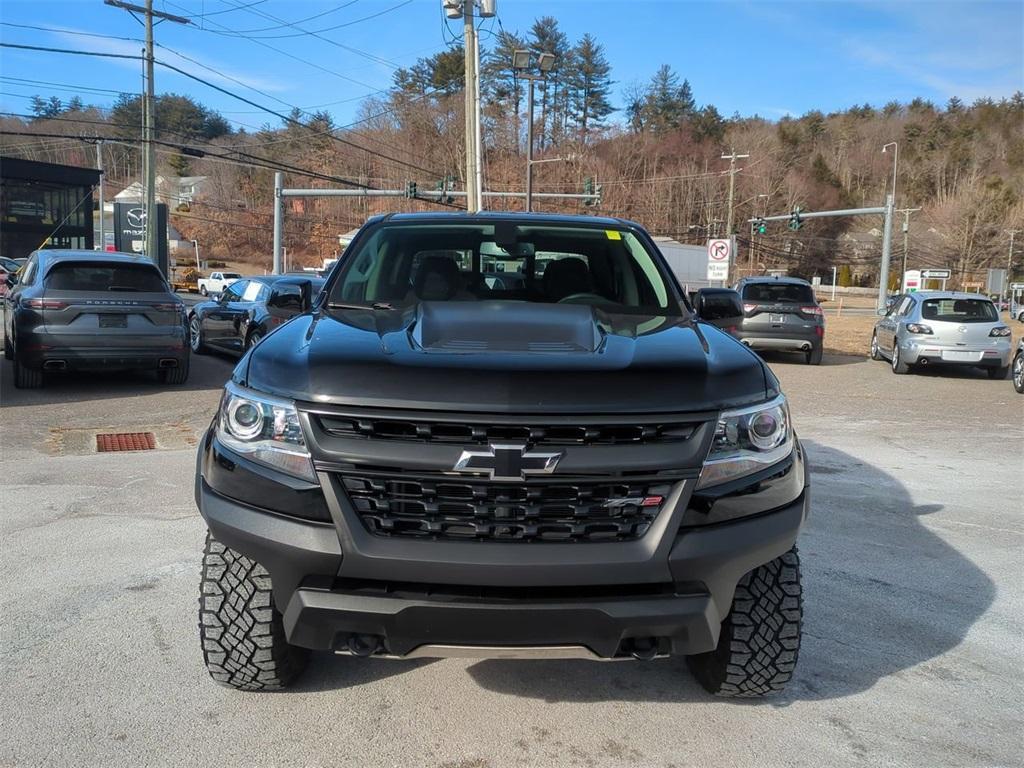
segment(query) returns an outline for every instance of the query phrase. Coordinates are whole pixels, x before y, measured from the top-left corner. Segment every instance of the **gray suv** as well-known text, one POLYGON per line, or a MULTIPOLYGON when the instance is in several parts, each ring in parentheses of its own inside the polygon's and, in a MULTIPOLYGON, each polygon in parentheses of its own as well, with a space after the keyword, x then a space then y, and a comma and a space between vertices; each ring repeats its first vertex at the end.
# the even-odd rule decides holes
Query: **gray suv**
POLYGON ((741 278, 735 287, 742 299, 744 312, 741 324, 733 334, 751 349, 804 353, 806 364, 819 365, 822 358, 824 330, 824 314, 816 300, 812 286, 807 281, 796 278, 774 277, 741 278))

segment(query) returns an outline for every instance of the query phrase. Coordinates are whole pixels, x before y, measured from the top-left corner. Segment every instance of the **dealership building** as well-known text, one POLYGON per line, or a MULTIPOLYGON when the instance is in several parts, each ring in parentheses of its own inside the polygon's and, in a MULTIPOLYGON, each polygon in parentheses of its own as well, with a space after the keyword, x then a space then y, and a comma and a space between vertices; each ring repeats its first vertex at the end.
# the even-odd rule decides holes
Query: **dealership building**
POLYGON ((100 171, 93 169, 54 164, 16 158, 0 157, 0 255, 10 258, 24 258, 39 247, 92 249, 94 245, 93 224, 93 189, 99 183, 100 171))

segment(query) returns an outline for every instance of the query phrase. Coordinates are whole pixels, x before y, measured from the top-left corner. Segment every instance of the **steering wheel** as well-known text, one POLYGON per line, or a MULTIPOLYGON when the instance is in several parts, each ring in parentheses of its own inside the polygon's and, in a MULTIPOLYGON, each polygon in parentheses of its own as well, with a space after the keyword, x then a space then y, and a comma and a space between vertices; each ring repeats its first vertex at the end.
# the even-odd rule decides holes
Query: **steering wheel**
POLYGON ((609 302, 606 298, 598 294, 590 292, 580 292, 568 295, 559 300, 558 303, 591 303, 596 300, 597 302, 604 303, 609 302))

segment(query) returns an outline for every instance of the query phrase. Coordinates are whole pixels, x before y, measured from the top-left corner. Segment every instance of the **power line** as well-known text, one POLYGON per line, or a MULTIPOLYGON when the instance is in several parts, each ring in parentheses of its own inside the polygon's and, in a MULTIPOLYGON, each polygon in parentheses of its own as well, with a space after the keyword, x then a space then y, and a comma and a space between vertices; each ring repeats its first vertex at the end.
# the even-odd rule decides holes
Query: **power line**
MULTIPOLYGON (((411 3, 413 0, 403 0, 396 5, 366 16, 347 22, 318 30, 303 30, 296 25, 309 21, 313 17, 293 22, 282 21, 280 25, 259 29, 245 30, 234 32, 234 36, 245 37, 252 40, 265 39, 282 39, 298 37, 309 35, 317 37, 321 34, 352 26, 356 24, 382 16, 411 3), (299 33, 257 37, 253 34, 285 28, 299 29, 299 33)), ((270 18, 277 18, 263 12, 255 11, 249 11, 270 18)), ((355 0, 340 7, 332 10, 332 12, 352 4, 355 0)), ((227 35, 232 33, 220 33, 227 35)))
POLYGON ((38 26, 38 25, 21 24, 10 22, 0 22, 0 25, 9 27, 54 33, 58 33, 79 36, 94 38, 144 43, 143 39, 137 38, 120 36, 86 32, 68 29, 38 26))

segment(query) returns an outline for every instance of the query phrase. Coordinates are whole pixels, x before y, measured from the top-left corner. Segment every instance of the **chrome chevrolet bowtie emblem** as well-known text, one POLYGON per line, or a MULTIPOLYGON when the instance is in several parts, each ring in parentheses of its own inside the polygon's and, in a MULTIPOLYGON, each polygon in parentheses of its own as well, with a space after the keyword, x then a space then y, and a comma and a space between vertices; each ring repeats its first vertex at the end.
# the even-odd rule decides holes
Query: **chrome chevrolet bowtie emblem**
POLYGON ((552 453, 528 451, 525 444, 490 444, 486 450, 463 451, 454 467, 454 471, 464 473, 485 473, 490 480, 515 481, 525 480, 528 474, 551 474, 564 453, 558 452, 552 453))

